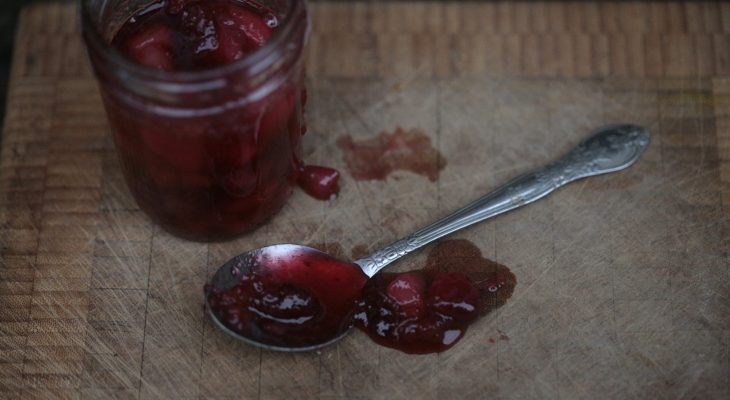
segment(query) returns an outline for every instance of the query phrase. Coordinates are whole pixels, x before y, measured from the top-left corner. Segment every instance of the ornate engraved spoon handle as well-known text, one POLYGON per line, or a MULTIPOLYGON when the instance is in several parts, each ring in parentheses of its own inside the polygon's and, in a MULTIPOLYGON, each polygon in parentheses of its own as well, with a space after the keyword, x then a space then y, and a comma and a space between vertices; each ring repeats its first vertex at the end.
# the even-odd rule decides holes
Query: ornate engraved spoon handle
POLYGON ((370 277, 397 259, 449 234, 495 216, 539 200, 564 185, 579 179, 621 170, 630 166, 637 160, 649 144, 649 131, 639 126, 624 124, 607 126, 599 129, 570 152, 556 161, 536 170, 517 177, 483 197, 448 216, 355 262, 370 277))

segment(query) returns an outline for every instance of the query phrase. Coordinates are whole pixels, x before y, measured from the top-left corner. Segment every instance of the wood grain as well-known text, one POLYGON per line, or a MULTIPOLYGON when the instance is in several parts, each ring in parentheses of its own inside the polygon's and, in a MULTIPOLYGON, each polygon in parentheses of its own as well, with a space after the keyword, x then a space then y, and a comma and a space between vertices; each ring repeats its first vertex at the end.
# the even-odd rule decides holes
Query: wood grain
MULTIPOLYGON (((730 398, 730 271, 728 265, 730 209, 730 7, 729 3, 625 2, 318 2, 311 5, 314 24, 307 62, 309 96, 306 159, 344 169, 336 139, 346 133, 359 141, 398 127, 422 129, 449 162, 436 181, 402 171, 383 182, 358 182, 345 175, 342 193, 335 203, 320 203, 298 192, 276 218, 256 232, 226 243, 198 244, 174 238, 154 226, 137 207, 126 188, 109 137, 103 109, 78 36, 75 7, 65 4, 41 4, 24 9, 17 36, 0 165, 0 398, 142 398, 350 399, 403 398, 730 398), (577 183, 534 205, 455 235, 473 241, 485 255, 509 266, 519 281, 513 298, 502 308, 477 323, 457 347, 440 355, 410 356, 376 346, 358 331, 320 352, 294 355, 261 351, 233 341, 213 327, 202 310, 202 285, 219 264, 243 250, 281 241, 339 247, 347 255, 377 248, 480 195, 506 179, 554 158, 598 125, 617 121, 632 121, 651 128, 653 145, 631 170, 577 183)), ((425 261, 425 252, 399 263, 397 269, 417 268, 425 261)))

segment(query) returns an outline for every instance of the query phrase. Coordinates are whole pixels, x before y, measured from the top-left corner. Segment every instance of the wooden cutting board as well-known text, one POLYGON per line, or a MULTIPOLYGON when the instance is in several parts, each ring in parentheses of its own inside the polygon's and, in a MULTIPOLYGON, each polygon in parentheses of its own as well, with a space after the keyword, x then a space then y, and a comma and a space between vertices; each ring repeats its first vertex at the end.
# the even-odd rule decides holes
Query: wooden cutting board
MULTIPOLYGON (((23 11, 17 38, 0 162, 0 386, 2 398, 108 398, 383 399, 584 398, 730 398, 730 274, 727 255, 730 208, 730 5, 726 3, 618 3, 341 2, 312 4, 314 29, 307 59, 310 97, 305 152, 309 160, 345 170, 342 195, 332 203, 317 202, 297 191, 284 210, 260 230, 228 243, 202 244, 175 239, 151 224, 131 199, 120 174, 94 80, 83 55, 74 5, 40 4, 23 11), (484 255, 507 265, 517 275, 517 288, 507 304, 477 323, 454 349, 438 355, 413 356, 377 346, 358 331, 334 346, 306 354, 271 353, 237 343, 214 328, 202 310, 202 286, 212 270, 239 251, 277 242, 311 243, 341 249, 346 256, 379 247, 487 192, 503 181, 560 155, 596 126, 615 121, 637 122, 652 129, 652 145, 640 162, 628 171, 575 183, 543 201, 455 235, 479 246, 484 255), (398 128, 422 130, 447 163, 435 180, 400 170, 381 182, 356 181, 348 173, 336 140, 345 135, 361 141, 398 128)), ((416 268, 426 259, 427 250, 397 265, 400 270, 416 268)))

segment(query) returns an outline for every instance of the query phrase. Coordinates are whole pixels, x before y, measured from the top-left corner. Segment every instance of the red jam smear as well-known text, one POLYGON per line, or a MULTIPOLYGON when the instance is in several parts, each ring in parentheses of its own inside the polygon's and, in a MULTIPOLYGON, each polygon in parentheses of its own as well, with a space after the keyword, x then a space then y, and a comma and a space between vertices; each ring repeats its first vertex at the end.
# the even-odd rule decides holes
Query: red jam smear
POLYGON ((319 252, 307 252, 279 255, 265 253, 254 272, 243 276, 240 282, 231 289, 220 291, 208 286, 206 291, 210 308, 228 328, 259 343, 282 347, 304 348, 323 343, 338 337, 348 331, 353 326, 353 315, 357 300, 367 279, 357 265, 341 261, 319 252))
MULTIPOLYGON (((191 108, 191 113, 172 116, 155 114, 151 111, 134 109, 110 93, 103 93, 122 166, 128 185, 139 205, 155 222, 176 235, 195 240, 214 240, 227 239, 256 228, 282 207, 297 183, 316 198, 329 199, 339 190, 335 174, 303 164, 301 152, 301 137, 306 131, 302 111, 306 100, 302 74, 294 73, 277 89, 262 99, 217 114, 197 116, 193 96, 190 104, 181 104, 181 108, 191 108)), ((275 32, 278 22, 273 13, 252 1, 214 0, 164 0, 152 4, 128 20, 113 39, 112 45, 133 61, 152 68, 167 71, 197 71, 227 64, 245 57, 263 46, 275 32)))
POLYGON ((412 129, 406 130, 398 126, 392 133, 385 131, 372 138, 356 141, 349 135, 340 137, 337 141, 337 145, 344 152, 343 159, 350 174, 357 180, 367 181, 384 180, 395 171, 407 171, 427 177, 432 181, 436 181, 439 173, 446 165, 446 160, 433 146, 429 137, 421 129, 412 129))
POLYGON ((444 351, 455 345, 464 335, 469 325, 505 303, 512 294, 516 285, 516 276, 506 267, 483 257, 479 248, 466 239, 440 241, 430 252, 424 269, 397 274, 381 273, 370 280, 363 291, 356 316, 357 326, 378 344, 412 354, 424 354, 444 351))
POLYGON ((412 354, 424 354, 444 351, 456 344, 463 336, 470 324, 477 319, 480 314, 479 292, 469 279, 461 273, 439 273, 431 277, 419 270, 398 274, 382 273, 374 277, 365 288, 358 305, 359 309, 356 315, 357 326, 378 344, 412 354))

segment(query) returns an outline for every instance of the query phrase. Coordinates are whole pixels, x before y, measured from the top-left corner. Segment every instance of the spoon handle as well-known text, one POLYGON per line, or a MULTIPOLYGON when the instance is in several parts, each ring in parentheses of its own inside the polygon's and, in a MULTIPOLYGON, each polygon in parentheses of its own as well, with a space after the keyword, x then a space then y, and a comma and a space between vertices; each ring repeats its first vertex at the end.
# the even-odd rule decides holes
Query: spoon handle
POLYGON ((633 125, 624 124, 607 126, 599 129, 566 155, 556 161, 538 169, 520 176, 499 187, 490 193, 442 219, 355 262, 359 265, 365 274, 371 277, 389 264, 410 253, 449 234, 490 218, 534 202, 544 197, 566 184, 579 179, 621 170, 630 166, 637 160, 649 144, 649 132, 644 128, 633 125))

